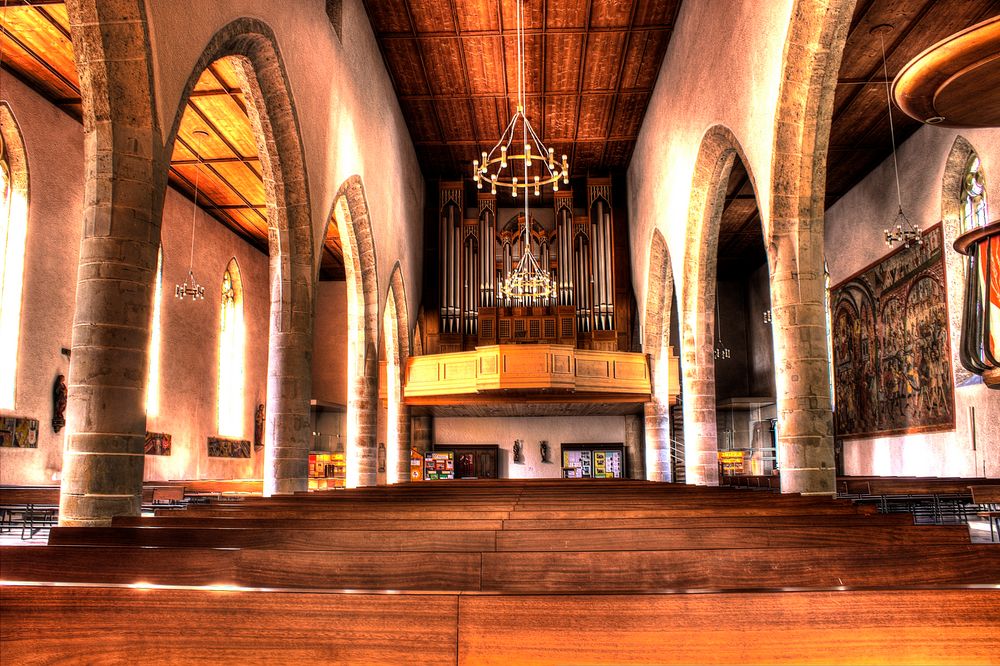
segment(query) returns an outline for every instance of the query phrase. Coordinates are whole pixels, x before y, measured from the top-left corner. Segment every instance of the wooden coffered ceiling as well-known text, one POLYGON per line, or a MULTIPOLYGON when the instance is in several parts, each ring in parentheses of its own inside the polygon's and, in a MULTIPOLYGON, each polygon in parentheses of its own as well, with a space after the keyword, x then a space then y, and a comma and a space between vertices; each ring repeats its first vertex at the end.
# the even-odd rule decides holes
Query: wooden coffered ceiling
MULTIPOLYGON (((574 177, 626 169, 668 42, 681 0, 529 0, 525 1, 526 113, 548 146, 568 155, 574 177)), ((512 0, 364 0, 412 137, 426 178, 461 177, 471 173, 471 161, 494 146, 516 106, 517 76, 516 3, 512 0)))

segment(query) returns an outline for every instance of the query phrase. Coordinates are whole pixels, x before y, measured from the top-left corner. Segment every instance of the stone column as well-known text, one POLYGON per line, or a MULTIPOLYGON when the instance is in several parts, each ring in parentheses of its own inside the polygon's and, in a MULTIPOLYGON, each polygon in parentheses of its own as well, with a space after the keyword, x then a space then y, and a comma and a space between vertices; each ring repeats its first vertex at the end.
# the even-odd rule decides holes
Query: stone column
POLYGON ((669 408, 666 403, 655 400, 644 404, 645 446, 646 478, 651 481, 672 482, 671 445, 669 426, 669 408))
MULTIPOLYGON (((287 494, 308 490, 308 454, 312 447, 311 420, 312 341, 313 327, 313 298, 311 261, 308 249, 309 237, 301 230, 270 228, 269 247, 270 310, 264 495, 287 494)), ((271 209, 268 213, 278 218, 297 220, 304 216, 292 205, 277 211, 271 209)))
POLYGON ((377 486, 377 406, 378 397, 377 374, 377 357, 374 346, 369 345, 365 355, 363 374, 358 377, 355 387, 355 395, 349 398, 348 412, 353 404, 357 415, 357 438, 354 445, 358 448, 359 486, 377 486))
POLYGON ((778 453, 782 493, 835 494, 835 472, 824 295, 823 248, 822 223, 800 220, 797 234, 789 233, 773 236, 778 258, 771 280, 778 424, 778 453))
POLYGON ((60 523, 64 525, 106 525, 114 515, 139 515, 144 465, 145 395, 154 274, 156 268, 166 164, 157 158, 161 151, 159 130, 153 120, 151 95, 146 70, 145 14, 140 5, 129 1, 98 3, 76 0, 67 4, 84 96, 84 132, 86 167, 83 220, 68 386, 67 420, 60 499, 60 523), (105 44, 114 44, 114 57, 105 56, 105 44))
POLYGON ((627 470, 627 478, 641 480, 646 478, 644 442, 643 437, 643 422, 638 415, 630 414, 625 416, 625 450, 627 470))
POLYGON ((717 486, 719 482, 714 348, 713 333, 714 285, 703 298, 701 312, 687 314, 697 330, 685 331, 684 358, 683 368, 684 394, 683 410, 685 434, 685 477, 688 484, 717 486))
POLYGON ((397 475, 398 483, 405 483, 409 481, 410 469, 410 445, 411 437, 410 426, 411 422, 410 409, 401 403, 398 410, 398 421, 397 425, 398 433, 398 445, 399 449, 397 475))
POLYGON ((433 424, 432 417, 428 416, 412 416, 410 428, 412 447, 423 453, 430 449, 433 441, 433 436, 432 432, 433 424))

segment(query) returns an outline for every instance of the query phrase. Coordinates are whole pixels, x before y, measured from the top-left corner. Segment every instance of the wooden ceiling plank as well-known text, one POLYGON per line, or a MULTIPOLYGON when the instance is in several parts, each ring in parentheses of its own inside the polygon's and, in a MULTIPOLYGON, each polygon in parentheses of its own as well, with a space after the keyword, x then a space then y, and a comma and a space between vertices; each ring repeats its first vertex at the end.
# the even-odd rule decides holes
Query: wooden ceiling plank
MULTIPOLYGON (((538 36, 570 35, 581 36, 591 34, 614 33, 622 32, 624 28, 620 26, 603 27, 594 25, 591 29, 577 28, 528 29, 524 31, 527 37, 538 36)), ((390 42, 417 37, 429 37, 443 39, 456 39, 453 31, 430 31, 416 33, 406 32, 378 34, 377 37, 380 42, 390 42)), ((462 30, 459 38, 494 36, 501 36, 503 31, 498 29, 492 30, 462 30)), ((646 33, 661 33, 669 30, 669 26, 658 25, 640 26, 636 25, 633 31, 639 34, 646 33)))
POLYGON ((34 9, 68 41, 72 43, 71 33, 68 28, 61 23, 51 12, 51 8, 46 8, 33 3, 34 9))
MULTIPOLYGON (((427 83, 429 91, 433 92, 423 48, 421 42, 417 40, 416 45, 419 60, 424 79, 427 83)), ((406 17, 408 22, 411 27, 411 32, 415 37, 415 26, 409 4, 409 0, 401 0, 406 13, 406 17)), ((435 111, 432 115, 436 124, 438 135, 442 138, 446 136, 444 132, 443 124, 435 111)))
MULTIPOLYGON (((250 233, 240 225, 234 222, 224 210, 199 206, 204 212, 231 231, 254 248, 266 255, 269 254, 265 235, 263 242, 259 235, 250 233)), ((171 182, 175 185, 175 189, 194 204, 192 195, 194 188, 193 183, 179 171, 171 167, 169 175, 171 182)))
MULTIPOLYGON (((891 34, 892 40, 886 46, 885 52, 887 61, 893 56, 898 46, 921 19, 929 10, 934 1, 925 4, 918 13, 916 17, 901 29, 897 25, 891 34)), ((884 76, 884 70, 881 58, 868 72, 866 78, 870 80, 874 79, 880 75, 884 76)), ((841 112, 845 112, 865 88, 859 86, 847 101, 841 112)), ((832 124, 836 124, 840 115, 836 111, 832 120, 832 124)), ((878 35, 869 35, 870 39, 875 40, 878 35)), ((841 69, 843 70, 846 63, 842 62, 841 69)), ((875 7, 873 3, 869 9, 875 7)))
POLYGON ((236 154, 248 158, 254 158, 258 156, 257 138, 249 118, 241 104, 232 95, 221 93, 217 95, 203 96, 189 101, 189 104, 198 110, 200 114, 225 141, 229 147, 233 149, 236 154))
POLYGON ((69 79, 61 72, 22 40, 7 27, 6 22, 0 26, 0 34, 2 34, 18 48, 39 65, 54 78, 67 88, 79 95, 80 91, 77 83, 69 79))
MULTIPOLYGON (((458 38, 459 51, 459 55, 462 65, 463 78, 466 91, 472 91, 469 78, 469 70, 463 40, 458 38)), ((474 111, 471 107, 471 103, 466 99, 467 114, 469 118, 471 132, 474 139, 478 141, 481 136, 477 125, 474 111)), ((452 17, 456 37, 460 37, 459 20, 457 6, 455 0, 448 0, 448 4, 452 17)), ((464 178, 465 164, 460 165, 455 165, 464 178)), ((471 163, 469 167, 471 170, 471 163)))
MULTIPOLYGON (((571 148, 570 163, 570 167, 571 175, 580 175, 581 171, 577 171, 577 148, 579 137, 579 130, 583 105, 583 83, 585 74, 581 66, 577 83, 576 93, 581 102, 577 106, 577 114, 574 141, 571 148)), ((585 57, 588 46, 589 36, 589 31, 591 28, 591 20, 593 5, 593 0, 587 0, 587 5, 586 16, 584 24, 587 29, 583 37, 580 55, 579 62, 585 62, 585 57)))
MULTIPOLYGON (((622 96, 622 84, 623 80, 625 63, 629 42, 633 38, 638 8, 638 0, 632 0, 629 14, 628 25, 628 32, 626 32, 618 56, 618 69, 614 84, 615 96, 613 99, 609 117, 608 136, 612 133, 616 116, 622 96)), ((607 155, 608 145, 606 142, 601 159, 601 167, 607 167, 607 155)))

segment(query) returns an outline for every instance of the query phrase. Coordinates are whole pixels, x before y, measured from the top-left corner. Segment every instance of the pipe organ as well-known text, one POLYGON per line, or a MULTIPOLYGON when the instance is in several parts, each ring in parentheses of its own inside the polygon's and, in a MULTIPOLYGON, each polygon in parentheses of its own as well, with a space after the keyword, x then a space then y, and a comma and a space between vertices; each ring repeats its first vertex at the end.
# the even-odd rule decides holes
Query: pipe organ
POLYGON ((533 214, 530 220, 529 247, 524 247, 524 215, 515 209, 499 210, 495 195, 478 192, 478 208, 466 213, 463 200, 464 188, 461 182, 441 182, 439 192, 439 319, 437 345, 429 341, 429 353, 469 350, 482 345, 537 342, 571 345, 578 348, 611 351, 618 350, 615 309, 614 242, 610 179, 587 179, 587 209, 581 216, 575 213, 573 191, 562 190, 555 193, 551 221, 546 213, 542 224, 533 214), (555 277, 555 291, 546 297, 519 299, 505 296, 498 291, 499 281, 515 267, 523 252, 532 252, 539 265, 555 277))

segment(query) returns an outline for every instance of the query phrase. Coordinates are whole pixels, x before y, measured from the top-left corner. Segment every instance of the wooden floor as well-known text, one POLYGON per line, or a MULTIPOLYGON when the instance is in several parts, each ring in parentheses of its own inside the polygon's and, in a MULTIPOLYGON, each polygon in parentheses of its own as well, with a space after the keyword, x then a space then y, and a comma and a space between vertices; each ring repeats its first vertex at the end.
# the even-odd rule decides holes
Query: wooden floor
POLYGON ((5 663, 301 663, 312 659, 332 663, 553 664, 828 663, 1000 664, 1000 545, 971 544, 965 527, 914 526, 903 516, 874 514, 847 501, 782 495, 758 491, 618 481, 539 480, 429 483, 206 504, 146 518, 119 518, 111 528, 53 528, 48 546, 0 547, 0 653, 5 663))

